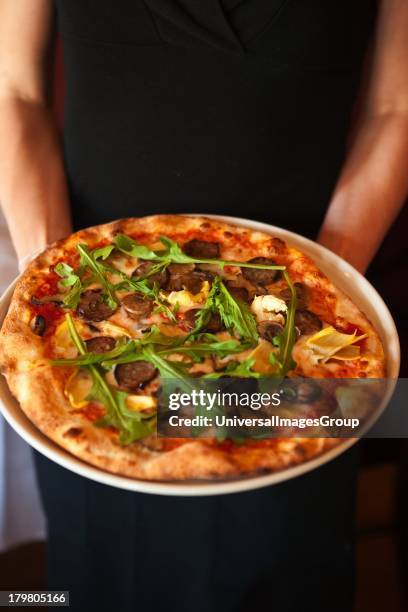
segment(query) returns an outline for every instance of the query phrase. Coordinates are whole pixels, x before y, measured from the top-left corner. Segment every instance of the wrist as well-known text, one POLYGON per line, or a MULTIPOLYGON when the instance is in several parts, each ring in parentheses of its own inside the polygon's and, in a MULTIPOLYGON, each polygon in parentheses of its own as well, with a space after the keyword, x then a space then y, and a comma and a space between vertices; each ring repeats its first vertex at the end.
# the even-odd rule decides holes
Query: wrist
POLYGON ((366 271, 371 259, 370 254, 360 238, 358 241, 351 237, 339 232, 334 232, 323 227, 318 235, 317 242, 330 250, 348 262, 362 274, 366 271))
POLYGON ((28 264, 51 244, 57 240, 70 234, 72 230, 70 226, 53 228, 53 230, 48 232, 46 228, 36 228, 35 232, 19 232, 19 235, 13 239, 15 249, 18 261, 18 265, 20 272, 24 271, 28 264))

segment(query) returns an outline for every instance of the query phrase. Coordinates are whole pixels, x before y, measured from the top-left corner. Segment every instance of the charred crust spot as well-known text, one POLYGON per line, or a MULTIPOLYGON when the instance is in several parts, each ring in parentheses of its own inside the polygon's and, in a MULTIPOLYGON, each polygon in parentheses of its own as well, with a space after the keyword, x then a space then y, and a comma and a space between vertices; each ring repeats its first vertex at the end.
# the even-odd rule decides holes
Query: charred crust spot
POLYGON ((298 445, 295 447, 295 451, 298 457, 301 459, 305 458, 307 454, 305 447, 302 445, 298 445))
POLYGON ((41 315, 36 315, 32 321, 31 322, 31 328, 34 334, 38 335, 39 336, 43 336, 45 332, 46 328, 46 319, 41 315))
POLYGON ((83 432, 83 430, 81 428, 77 427, 70 427, 63 435, 64 438, 78 438, 83 432))
POLYGON ((281 249, 285 247, 285 242, 279 238, 275 237, 274 237, 271 242, 274 247, 278 249, 281 249))
POLYGON ((119 234, 123 233, 123 223, 121 220, 115 222, 111 225, 110 234, 113 238, 114 237, 119 234))

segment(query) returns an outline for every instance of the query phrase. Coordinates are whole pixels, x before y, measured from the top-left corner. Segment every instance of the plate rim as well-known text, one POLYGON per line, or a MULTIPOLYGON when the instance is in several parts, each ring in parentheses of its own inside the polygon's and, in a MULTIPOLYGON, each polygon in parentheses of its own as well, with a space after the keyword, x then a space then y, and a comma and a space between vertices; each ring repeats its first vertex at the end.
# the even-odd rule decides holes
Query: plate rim
MULTIPOLYGON (((219 495, 244 492, 280 483, 292 479, 315 469, 329 462, 346 451, 357 442, 359 438, 351 438, 313 459, 277 472, 268 474, 249 476, 231 480, 182 482, 146 481, 110 473, 83 461, 48 438, 29 420, 9 390, 5 377, 1 375, 0 386, 0 410, 8 423, 30 446, 59 465, 79 475, 100 483, 129 491, 170 496, 196 496, 219 495), (7 403, 14 404, 15 415, 7 403)), ((380 307, 385 315, 392 340, 392 349, 396 366, 395 378, 398 376, 400 357, 398 333, 392 316, 382 297, 369 281, 346 261, 326 248, 301 235, 273 225, 248 219, 223 215, 191 213, 179 216, 202 216, 276 235, 296 247, 301 244, 300 248, 313 258, 319 254, 319 259, 323 254, 328 261, 340 265, 347 276, 357 278, 359 282, 380 307)), ((1 308, 5 312, 0 317, 1 325, 7 311, 14 288, 21 276, 20 274, 6 289, 0 299, 1 308)), ((384 409, 389 400, 392 390, 384 400, 384 409)))

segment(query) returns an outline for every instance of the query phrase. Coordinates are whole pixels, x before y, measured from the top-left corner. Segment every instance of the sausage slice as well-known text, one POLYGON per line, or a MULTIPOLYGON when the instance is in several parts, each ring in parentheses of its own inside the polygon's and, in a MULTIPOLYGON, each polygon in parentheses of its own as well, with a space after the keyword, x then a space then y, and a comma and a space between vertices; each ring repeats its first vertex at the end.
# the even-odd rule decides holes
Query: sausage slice
POLYGON ((300 335, 306 335, 318 332, 322 327, 322 322, 316 314, 306 309, 296 310, 295 317, 295 325, 299 331, 300 335))
POLYGON ((248 289, 244 287, 240 287, 232 284, 230 281, 226 281, 226 283, 225 284, 229 292, 232 296, 234 298, 242 301, 248 303, 251 301, 250 295, 248 289))
POLYGON ((88 351, 94 353, 103 353, 108 352, 114 348, 116 344, 116 340, 112 337, 106 336, 99 336, 86 340, 86 346, 88 351))
POLYGON ((215 333, 223 330, 224 326, 220 316, 218 313, 212 313, 210 318, 206 324, 203 331, 211 333, 215 333))
POLYGON ((194 264, 170 264, 169 268, 168 266, 169 275, 166 286, 166 290, 171 291, 178 291, 184 289, 183 279, 194 270, 195 266, 194 264))
MULTIPOLYGON (((220 316, 216 313, 212 313, 208 321, 205 325, 201 331, 211 333, 215 333, 224 329, 224 327, 220 316)), ((184 323, 186 328, 190 330, 194 329, 196 322, 196 317, 200 310, 201 309, 191 309, 185 313, 184 323)))
POLYGON ((153 308, 153 301, 150 299, 141 295, 134 293, 135 294, 130 294, 124 297, 121 302, 126 312, 131 318, 136 319, 140 319, 148 317, 151 313, 153 308))
POLYGON ((184 318, 183 322, 186 329, 190 331, 195 328, 196 321, 196 317, 200 311, 200 309, 191 309, 186 312, 184 318))
POLYGON ((111 309, 105 301, 101 290, 87 290, 82 295, 77 308, 78 315, 83 318, 91 321, 98 322, 108 319, 115 311, 115 309, 111 309))
POLYGON ((117 383, 122 387, 130 390, 134 390, 142 386, 151 380, 156 376, 157 370, 154 365, 147 361, 136 361, 130 363, 120 364, 116 366, 114 373, 117 383))
MULTIPOLYGON (((257 285, 268 285, 272 283, 278 279, 280 272, 279 270, 262 269, 252 268, 248 268, 242 267, 241 271, 244 278, 257 285)), ((275 263, 272 259, 263 257, 257 257, 250 259, 247 263, 255 264, 268 265, 275 265, 275 263)))
POLYGON ((261 321, 257 327, 258 332, 261 337, 270 342, 272 342, 273 338, 280 334, 283 330, 283 326, 278 323, 267 321, 261 321))
POLYGON ((168 269, 171 275, 176 276, 174 275, 178 275, 180 276, 193 271, 195 268, 195 264, 193 263, 183 264, 173 263, 168 266, 168 269))
MULTIPOLYGON (((307 289, 305 285, 299 282, 294 282, 294 286, 298 304, 304 304, 307 298, 307 289)), ((291 302, 291 292, 289 287, 286 287, 280 291, 280 297, 286 302, 291 302)))
POLYGON ((190 256, 200 259, 208 259, 219 258, 220 254, 220 246, 218 242, 210 242, 194 239, 186 243, 183 248, 184 252, 190 256))
POLYGON ((197 270, 193 270, 193 271, 181 274, 178 273, 174 274, 171 272, 169 280, 167 284, 166 289, 170 291, 179 291, 185 289, 189 291, 194 294, 196 294, 201 290, 203 282, 210 279, 207 273, 202 271, 197 270))
MULTIPOLYGON (((167 268, 163 269, 147 277, 146 280, 149 285, 153 285, 155 283, 162 288, 166 285, 169 275, 167 268)), ((136 269, 133 271, 132 276, 133 279, 138 280, 138 279, 146 276, 151 268, 155 265, 153 262, 146 261, 138 265, 136 269)))

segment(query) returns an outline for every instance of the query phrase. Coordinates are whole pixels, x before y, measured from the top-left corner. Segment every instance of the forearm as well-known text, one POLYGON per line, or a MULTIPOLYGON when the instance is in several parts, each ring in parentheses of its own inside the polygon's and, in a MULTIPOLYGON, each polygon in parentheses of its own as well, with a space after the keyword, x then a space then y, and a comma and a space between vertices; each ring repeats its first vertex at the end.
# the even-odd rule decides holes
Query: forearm
POLYGON ((68 195, 58 135, 50 112, 44 104, 15 98, 3 98, 0 102, 0 199, 9 227, 14 246, 20 259, 70 232, 71 227, 68 195))
POLYGON ((366 81, 365 93, 361 100, 358 125, 351 148, 331 201, 319 238, 320 242, 347 259, 363 273, 374 256, 390 226, 396 217, 403 204, 408 192, 408 31, 408 3, 404 0, 378 0, 379 10, 377 26, 366 81))
POLYGON ((403 204, 408 192, 408 115, 397 113, 391 113, 370 117, 364 120, 357 134, 333 195, 327 214, 319 235, 319 242, 336 252, 364 272, 378 249, 383 239, 403 204))

